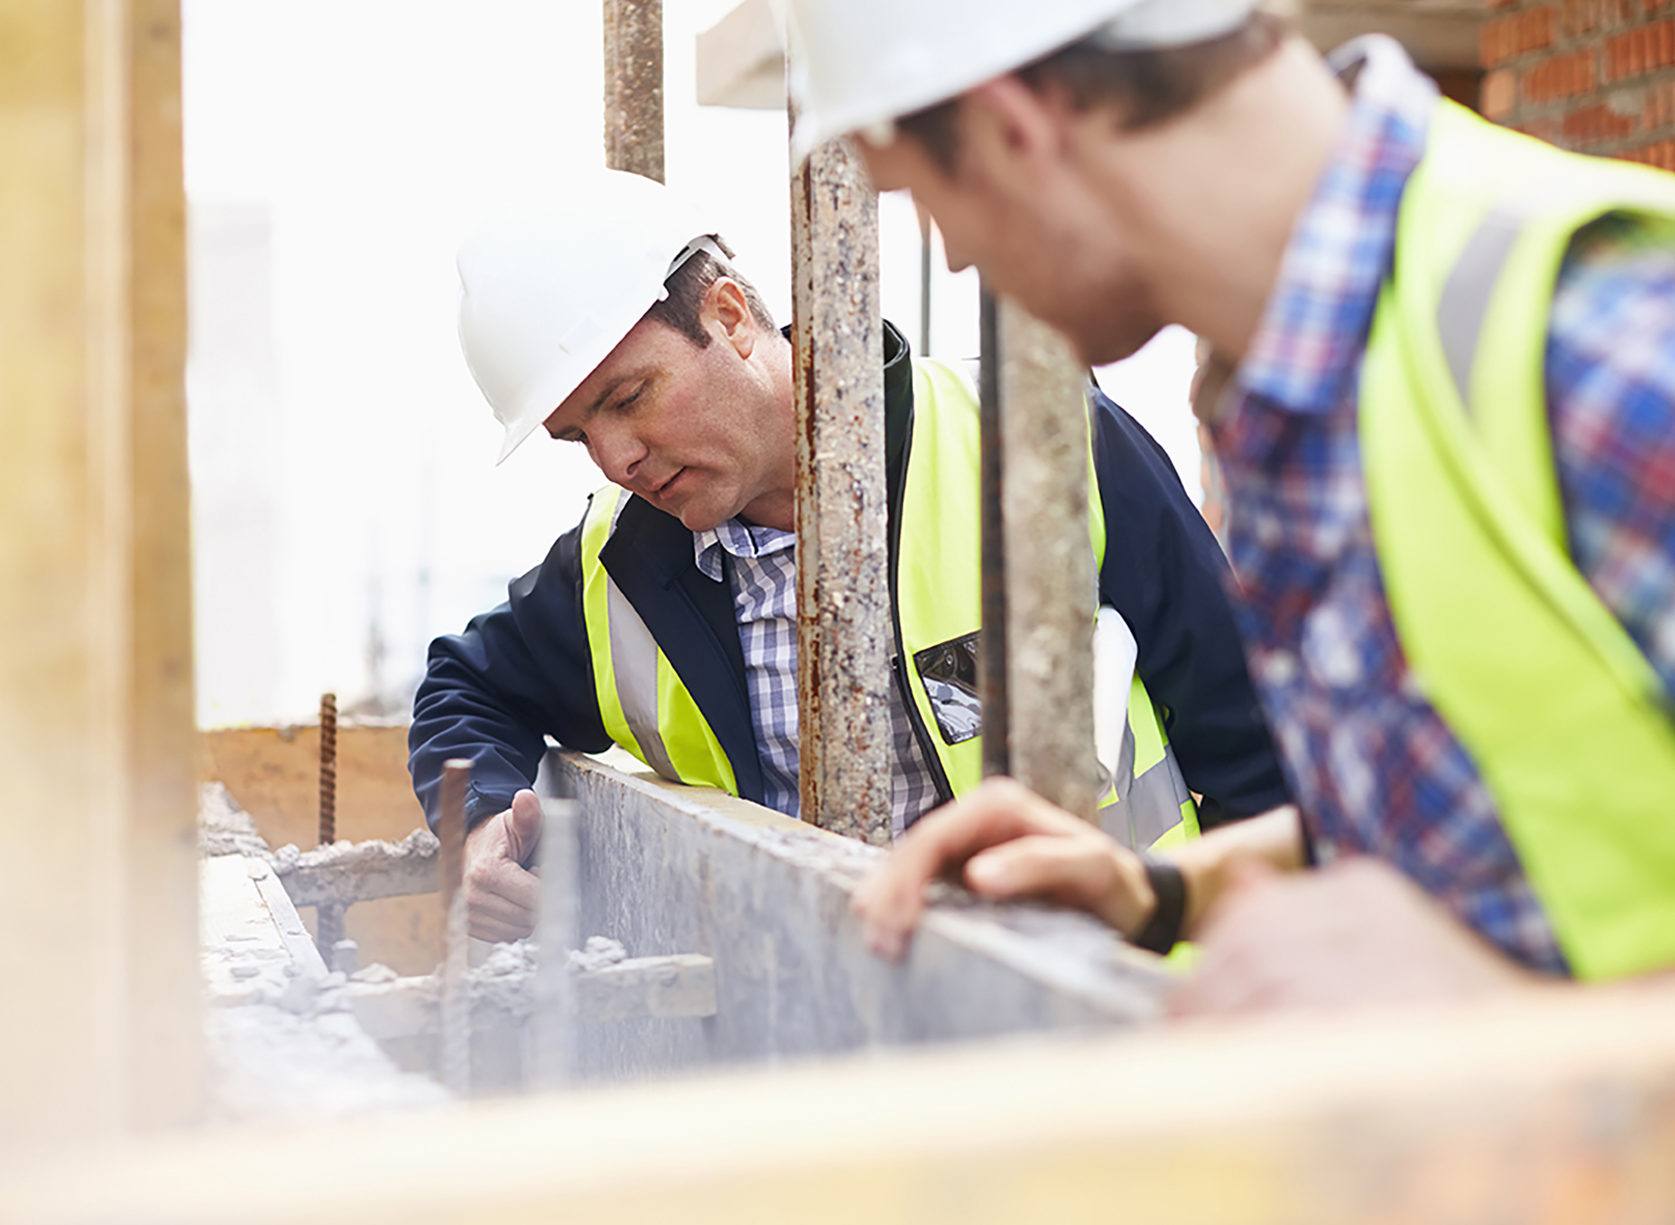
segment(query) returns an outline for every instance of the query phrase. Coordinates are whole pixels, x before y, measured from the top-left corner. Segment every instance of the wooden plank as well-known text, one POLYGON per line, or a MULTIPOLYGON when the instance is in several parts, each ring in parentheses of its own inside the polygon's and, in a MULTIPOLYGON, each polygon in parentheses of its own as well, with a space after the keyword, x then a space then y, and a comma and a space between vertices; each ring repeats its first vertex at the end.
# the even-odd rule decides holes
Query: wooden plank
POLYGON ((786 105, 785 67, 770 0, 743 0, 711 27, 699 33, 696 40, 696 94, 699 105, 778 110, 786 105))
POLYGON ((177 8, 166 0, 74 4, 34 0, 0 9, 0 163, 29 171, 0 175, 0 402, 6 406, 7 444, 0 454, 0 776, 0 802, 12 816, 0 828, 0 976, 13 985, 0 1025, 7 1093, 0 1095, 0 1147, 193 1116, 201 1103, 195 919, 195 800, 190 755, 192 692, 183 398, 184 321, 177 8))
POLYGON ((128 651, 127 771, 133 806, 124 850, 127 896, 124 927, 129 973, 130 1120, 137 1125, 170 1124, 195 1117, 203 1098, 197 944, 197 795, 191 538, 185 376, 187 339, 186 222, 182 137, 180 0, 131 0, 96 6, 106 12, 124 11, 125 22, 111 33, 114 73, 126 83, 120 95, 120 139, 128 143, 126 230, 128 350, 125 356, 131 426, 126 433, 130 470, 125 512, 131 534, 128 562, 133 622, 128 651))
POLYGON ((1419 65, 1432 72, 1480 67, 1480 27, 1488 12, 1485 0, 1303 0, 1297 21, 1303 34, 1325 52, 1354 37, 1370 33, 1385 33, 1403 44, 1419 65))
MULTIPOLYGON (((312 723, 298 726, 220 728, 200 734, 198 767, 201 782, 221 782, 274 849, 292 843, 307 850, 317 842, 319 726, 312 723)), ((399 839, 425 823, 406 770, 407 724, 354 722, 340 718, 337 731, 337 837, 348 840, 399 839)))
POLYGON ((59 1161, 0 1167, 0 1204, 32 1225, 106 1222, 221 1223, 234 1211, 242 1225, 546 1221, 560 1204, 567 1223, 733 1225, 749 1221, 902 1225, 1188 1221, 1208 1225, 1573 1221, 1664 1222, 1675 1196, 1675 1029, 1675 992, 1664 988, 1540 993, 1461 1010, 1412 1008, 1355 1017, 1285 1017, 1243 1027, 1201 1025, 1125 1037, 989 1045, 603 1092, 391 1115, 366 1123, 254 1128, 116 1149, 80 1149, 59 1161), (493 1154, 494 1177, 482 1177, 483 1154, 493 1154))

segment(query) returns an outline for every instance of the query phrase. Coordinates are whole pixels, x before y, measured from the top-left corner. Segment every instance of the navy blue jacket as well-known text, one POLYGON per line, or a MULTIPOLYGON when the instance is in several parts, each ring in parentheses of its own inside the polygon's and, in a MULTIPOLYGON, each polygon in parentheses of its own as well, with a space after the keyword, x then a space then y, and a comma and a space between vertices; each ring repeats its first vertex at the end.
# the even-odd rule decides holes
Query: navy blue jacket
MULTIPOLYGON (((1207 798, 1199 813, 1203 827, 1262 811, 1289 800, 1270 737, 1251 685, 1225 591, 1227 562, 1159 444, 1117 404, 1095 392, 1094 456, 1109 541, 1099 580, 1102 601, 1120 611, 1138 642, 1138 670, 1155 702, 1164 708, 1172 746, 1189 786, 1207 798)), ((586 753, 610 747, 597 705, 583 614, 579 525, 558 538, 543 563, 511 584, 507 602, 473 619, 461 634, 435 639, 414 703, 409 763, 417 794, 434 825, 441 764, 453 757, 474 763, 466 815, 470 824, 507 808, 515 791, 531 784, 544 750, 544 736, 586 753)), ((624 510, 600 559, 682 678, 728 755, 743 797, 761 802, 763 784, 730 585, 710 580, 696 568, 691 534, 679 521, 636 497, 624 510)), ((904 338, 886 323, 885 363, 887 484, 892 554, 913 409, 912 361, 904 338)))

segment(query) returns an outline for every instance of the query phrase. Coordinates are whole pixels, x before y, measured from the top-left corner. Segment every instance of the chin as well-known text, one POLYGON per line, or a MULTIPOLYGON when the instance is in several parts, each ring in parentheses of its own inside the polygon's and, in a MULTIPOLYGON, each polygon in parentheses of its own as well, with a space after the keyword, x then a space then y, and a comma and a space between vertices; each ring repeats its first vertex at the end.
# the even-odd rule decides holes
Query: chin
POLYGON ((1090 366, 1104 366, 1125 360, 1139 352, 1162 330, 1163 325, 1154 321, 1128 318, 1113 320, 1101 326, 1101 321, 1090 319, 1082 320, 1070 337, 1083 362, 1090 366))
POLYGON ((675 516, 688 531, 699 533, 714 529, 734 515, 727 508, 695 501, 681 508, 675 516))

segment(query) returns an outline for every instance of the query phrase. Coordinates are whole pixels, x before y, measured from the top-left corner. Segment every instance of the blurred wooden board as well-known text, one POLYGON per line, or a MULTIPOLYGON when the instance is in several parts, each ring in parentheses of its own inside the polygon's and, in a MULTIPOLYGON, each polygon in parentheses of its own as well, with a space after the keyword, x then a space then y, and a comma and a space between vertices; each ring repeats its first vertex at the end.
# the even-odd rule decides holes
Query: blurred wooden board
POLYGON ((990 1044, 668 1084, 381 1116, 374 1121, 255 1127, 112 1148, 79 1147, 61 1160, 0 1169, 0 1202, 8 1218, 40 1225, 101 1222, 359 1225, 482 1221, 712 1225, 797 1221, 801 1225, 961 1225, 1192 1222, 1196 1225, 1474 1224, 1491 1221, 1666 1223, 1675 1194, 1675 993, 1666 987, 1550 993, 1459 1010, 1415 1009, 1345 1018, 1280 1017, 1241 1027, 1189 1027, 1117 1037, 990 1044))

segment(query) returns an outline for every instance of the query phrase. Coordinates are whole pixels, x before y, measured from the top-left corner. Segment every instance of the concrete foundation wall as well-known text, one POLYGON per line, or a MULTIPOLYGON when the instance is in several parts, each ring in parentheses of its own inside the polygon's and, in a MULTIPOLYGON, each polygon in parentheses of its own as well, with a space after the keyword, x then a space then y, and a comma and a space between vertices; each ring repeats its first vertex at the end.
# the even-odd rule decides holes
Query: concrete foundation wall
POLYGON ((1040 1031, 1130 1025, 1155 1019, 1166 975, 1157 959, 1126 947, 1091 919, 1048 911, 978 905, 951 888, 935 901, 905 963, 889 965, 869 953, 847 908, 853 887, 882 852, 729 797, 664 783, 648 774, 627 774, 579 755, 552 753, 543 771, 542 787, 568 784, 582 802, 583 931, 620 939, 634 957, 697 952, 715 960, 717 1013, 705 1020, 640 1020, 594 1024, 579 1036, 580 1069, 589 1078, 645 1076, 701 1065, 829 1054, 866 1047, 952 1041, 1040 1031))

